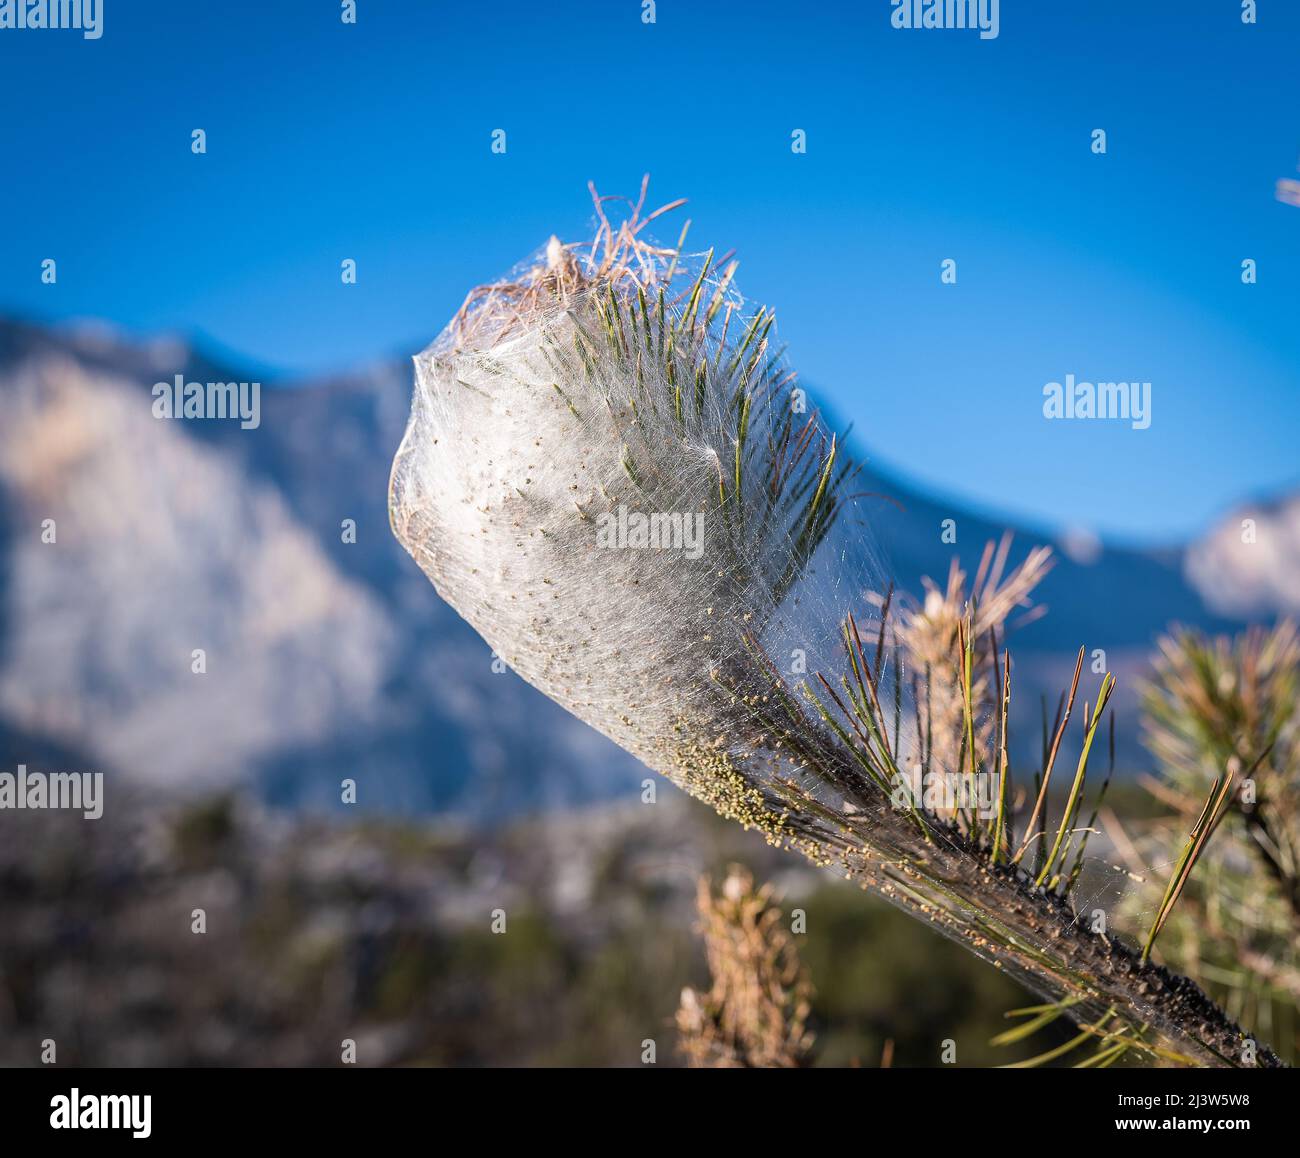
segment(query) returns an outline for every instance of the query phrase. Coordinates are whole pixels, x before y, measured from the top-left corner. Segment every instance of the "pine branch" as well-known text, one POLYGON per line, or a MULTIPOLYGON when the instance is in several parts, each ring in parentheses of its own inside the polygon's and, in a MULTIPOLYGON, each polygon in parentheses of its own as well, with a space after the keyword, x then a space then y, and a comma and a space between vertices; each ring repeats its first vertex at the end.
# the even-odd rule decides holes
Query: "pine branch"
MULTIPOLYGON (((1201 1065, 1251 1065, 1247 1035, 1194 984, 1151 963, 1111 937, 1087 931, 1068 900, 1083 866, 1088 762, 1115 684, 1109 675, 1076 706, 1081 664, 1044 771, 1038 806, 1017 840, 1004 733, 1012 661, 989 663, 1001 614, 984 616, 979 600, 996 601, 1002 563, 987 559, 957 625, 955 674, 940 655, 925 665, 926 694, 904 668, 886 597, 874 624, 861 624, 864 592, 885 589, 870 541, 870 509, 854 483, 860 467, 807 403, 777 345, 772 312, 749 309, 734 289, 734 264, 654 245, 643 234, 642 195, 617 227, 593 191, 599 224, 592 244, 547 243, 544 253, 503 281, 474 290, 448 328, 418 359, 411 420, 393 466, 389 505, 394 531, 445 597, 522 677, 727 817, 846 875, 1011 973, 1098 1038, 1106 1058, 1134 1049, 1155 1060, 1201 1065), (1072 719, 1083 725, 1079 751, 1061 814, 1050 818, 1047 786, 1072 719), (937 810, 912 790, 928 773, 955 794, 937 810), (994 773, 999 781, 987 810, 975 797, 994 773)), ((1262 1046, 1256 1064, 1277 1064, 1262 1046)))

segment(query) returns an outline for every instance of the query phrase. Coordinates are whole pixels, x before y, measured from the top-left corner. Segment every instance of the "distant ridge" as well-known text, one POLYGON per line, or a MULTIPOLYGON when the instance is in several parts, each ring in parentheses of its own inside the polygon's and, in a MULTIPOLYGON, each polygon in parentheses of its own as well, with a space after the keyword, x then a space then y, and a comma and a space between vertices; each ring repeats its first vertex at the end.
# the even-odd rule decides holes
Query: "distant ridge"
MULTIPOLYGON (((362 806, 408 811, 445 810, 476 821, 633 794, 646 774, 631 759, 507 672, 497 673, 487 647, 433 592, 389 532, 386 509, 388 467, 405 423, 411 386, 409 360, 382 360, 368 370, 265 388, 259 429, 217 420, 160 422, 151 417, 149 389, 179 373, 198 381, 248 380, 251 376, 177 338, 137 343, 97 323, 68 330, 0 320, 0 744, 4 765, 37 760, 36 749, 76 751, 106 772, 173 793, 250 782, 273 802, 295 807, 337 807, 342 779, 356 778, 362 806), (40 540, 45 519, 55 519, 57 544, 40 540), (343 542, 343 520, 355 520, 356 543, 343 542), (191 671, 194 650, 205 651, 206 673, 191 671)), ((1111 546, 1081 531, 1067 537, 1040 595, 1050 614, 1011 637, 1019 712, 1012 734, 1024 754, 1036 752, 1040 696, 1055 702, 1079 646, 1102 650, 1119 677, 1120 759, 1126 770, 1145 765, 1133 721, 1133 686, 1156 635, 1172 620, 1220 631, 1300 608, 1300 495, 1235 510, 1194 544, 1150 550, 1111 546), (1258 542, 1241 543, 1240 520, 1257 518, 1258 542)), ((986 540, 1016 532, 1015 558, 1044 537, 944 500, 870 466, 861 489, 880 494, 874 529, 900 586, 920 594, 923 574, 943 582, 953 549, 973 569, 986 540), (957 520, 956 549, 940 541, 944 519, 957 520)))

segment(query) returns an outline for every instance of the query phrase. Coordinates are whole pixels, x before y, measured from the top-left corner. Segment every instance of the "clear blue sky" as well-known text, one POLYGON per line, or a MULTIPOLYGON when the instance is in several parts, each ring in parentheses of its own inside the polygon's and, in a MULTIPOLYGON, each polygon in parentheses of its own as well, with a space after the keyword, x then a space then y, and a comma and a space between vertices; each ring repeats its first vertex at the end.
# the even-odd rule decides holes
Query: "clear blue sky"
POLYGON ((592 215, 584 183, 631 193, 649 170, 652 200, 689 196, 693 241, 739 249, 743 292, 774 305, 794 362, 881 461, 933 487, 1036 521, 1170 540, 1198 529, 1237 498, 1296 483, 1300 399, 1300 210, 1276 202, 1272 188, 1300 159, 1300 2, 1259 0, 1260 25, 1242 26, 1238 0, 1002 1, 1000 38, 891 29, 889 0, 715 3, 660 0, 656 25, 642 24, 640 0, 463 4, 359 0, 356 27, 341 24, 337 0, 199 3, 105 0, 105 36, 91 43, 70 32, 0 32, 0 311, 44 319, 103 317, 137 334, 179 330, 290 373, 339 369, 418 349, 438 331, 472 284, 498 275, 551 234, 582 235, 592 215), (1066 375, 1153 382, 1153 426, 1043 421, 1041 387, 1066 375), (339 261, 356 258, 360 284, 340 284, 339 261), (1259 261, 1259 285, 1241 285, 1240 260, 1259 261), (58 285, 39 284, 43 258, 59 260, 58 285), (1109 155, 1091 155, 1089 132, 1107 129, 1109 155), (939 263, 958 261, 958 285, 940 285, 939 263), (191 129, 207 130, 208 155, 190 153, 191 129), (508 131, 506 156, 488 149, 494 127, 508 131), (807 155, 790 152, 793 128, 807 130, 807 155))

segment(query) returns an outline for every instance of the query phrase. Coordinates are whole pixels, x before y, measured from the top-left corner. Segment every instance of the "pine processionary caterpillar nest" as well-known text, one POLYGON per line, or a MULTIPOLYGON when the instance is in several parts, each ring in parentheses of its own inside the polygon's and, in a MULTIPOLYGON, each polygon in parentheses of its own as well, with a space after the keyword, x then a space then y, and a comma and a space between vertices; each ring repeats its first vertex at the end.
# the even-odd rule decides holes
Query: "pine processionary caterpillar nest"
POLYGON ((603 216, 595 245, 563 246, 556 239, 508 280, 476 290, 437 341, 416 359, 417 382, 411 419, 393 468, 390 503, 394 530, 440 592, 524 678, 661 772, 716 803, 724 790, 749 821, 772 830, 780 808, 770 792, 743 789, 736 772, 762 786, 785 758, 764 752, 761 775, 755 761, 765 739, 755 732, 737 667, 753 653, 816 655, 837 645, 830 595, 859 578, 864 582, 835 603, 861 598, 869 568, 862 525, 856 546, 840 529, 857 521, 846 489, 855 467, 807 404, 776 343, 773 314, 746 306, 731 284, 735 265, 650 245, 636 212, 617 230, 603 216))

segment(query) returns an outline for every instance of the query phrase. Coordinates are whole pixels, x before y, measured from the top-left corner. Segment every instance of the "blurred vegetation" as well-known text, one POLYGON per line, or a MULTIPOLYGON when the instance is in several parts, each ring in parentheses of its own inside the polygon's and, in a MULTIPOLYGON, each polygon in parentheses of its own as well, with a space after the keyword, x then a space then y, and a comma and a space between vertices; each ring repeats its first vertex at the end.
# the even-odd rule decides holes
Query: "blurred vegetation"
MULTIPOLYGON (((781 1064, 935 1066, 951 1040, 957 1067, 1009 1064, 1049 1050, 1072 1036, 1061 1022, 1013 1046, 989 1044, 1012 1024, 1005 1013, 1037 1001, 996 969, 849 883, 769 846, 663 785, 658 800, 553 814, 492 831, 363 815, 352 821, 272 813, 241 794, 165 806, 117 787, 100 822, 54 812, 0 813, 0 1065, 39 1065, 43 1040, 55 1039, 60 1065, 337 1065, 349 1039, 361 1065, 634 1066, 653 1039, 658 1065, 683 1064, 679 1025, 687 986, 717 1025, 718 971, 710 973, 700 932, 697 889, 701 875, 718 880, 737 862, 773 888, 753 891, 773 939, 773 977, 785 968, 779 945, 791 947, 812 991, 793 981, 784 998, 799 1030, 781 1064)), ((1157 944, 1156 955, 1200 982, 1230 1013, 1292 1060, 1300 1055, 1300 969, 1297 965, 1300 637, 1285 625, 1231 641, 1171 635, 1147 691, 1146 724, 1161 778, 1142 782, 1116 778, 1107 800, 1104 855, 1132 872, 1124 917, 1138 927, 1154 910, 1207 783, 1228 767, 1240 778, 1231 807, 1157 944)))
POLYGON ((659 1065, 681 1065, 674 1017, 683 987, 709 985, 694 909, 697 876, 742 859, 787 895, 780 908, 805 910, 807 932, 793 938, 815 982, 809 1023, 816 1036, 815 1064, 877 1066, 890 1041, 894 1065, 935 1065, 944 1039, 957 1041, 957 1065, 994 1064, 1024 1055, 987 1045, 1006 1025, 1001 1012, 1029 1000, 1018 987, 959 948, 850 885, 769 848, 680 796, 664 793, 656 806, 626 805, 558 816, 488 833, 364 817, 353 823, 277 815, 233 795, 160 811, 140 800, 92 824, 58 813, 0 817, 0 1065, 38 1065, 42 1039, 55 1038, 60 1065, 336 1065, 344 1038, 357 1041, 358 1065, 638 1066, 644 1039, 654 1039, 659 1065), (204 909, 207 932, 192 932, 194 909, 204 909), (495 910, 506 912, 506 933, 493 933, 495 910))
POLYGON ((1199 983, 1229 1014, 1269 1042, 1289 1065, 1300 1059, 1300 632, 1285 620, 1271 629, 1254 628, 1233 638, 1209 638, 1197 631, 1175 630, 1160 641, 1152 676, 1144 688, 1144 738, 1157 761, 1159 774, 1139 785, 1159 807, 1158 814, 1128 823, 1130 842, 1122 847, 1142 884, 1127 897, 1130 912, 1150 905, 1171 877, 1171 854, 1191 828, 1210 786, 1229 771, 1235 779, 1224 819, 1187 886, 1159 942, 1157 957, 1199 983))

